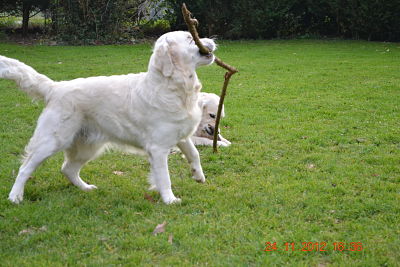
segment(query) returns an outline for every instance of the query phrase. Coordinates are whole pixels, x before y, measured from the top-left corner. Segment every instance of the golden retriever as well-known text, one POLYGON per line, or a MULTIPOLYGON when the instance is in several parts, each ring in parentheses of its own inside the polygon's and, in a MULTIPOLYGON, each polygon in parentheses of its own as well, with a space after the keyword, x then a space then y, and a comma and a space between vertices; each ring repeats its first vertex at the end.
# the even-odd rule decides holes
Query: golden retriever
MULTIPOLYGON (((37 72, 32 68, 14 59, 0 56, 0 78, 15 80, 20 88, 35 97, 44 99, 46 106, 39 118, 34 134, 26 148, 26 155, 20 168, 15 182, 9 195, 9 200, 15 203, 22 202, 25 183, 37 167, 47 158, 59 151, 64 151, 65 160, 62 166, 62 173, 75 185, 85 191, 95 189, 96 185, 91 185, 82 180, 79 174, 83 165, 97 156, 110 144, 147 155, 151 166, 149 182, 152 188, 159 192, 164 203, 169 204, 181 202, 172 192, 167 160, 171 148, 177 146, 183 152, 191 166, 193 176, 196 181, 204 182, 205 178, 200 162, 199 154, 190 138, 200 122, 202 113, 198 101, 201 84, 196 73, 196 67, 212 64, 214 60, 214 54, 201 55, 189 32, 178 31, 164 34, 156 41, 149 63, 147 72, 136 74, 82 78, 66 81, 56 82, 37 72)), ((213 52, 217 46, 212 39, 204 38, 200 41, 213 52)))
MULTIPOLYGON (((191 139, 195 145, 201 145, 212 146, 213 144, 214 133, 215 131, 216 117, 220 98, 216 94, 210 93, 201 92, 199 98, 199 105, 202 110, 202 117, 199 125, 197 129, 193 135, 191 139)), ((218 136, 217 145, 225 147, 231 145, 231 142, 226 139, 221 135, 219 130, 218 136)), ((225 118, 224 105, 221 112, 221 118, 225 118)))

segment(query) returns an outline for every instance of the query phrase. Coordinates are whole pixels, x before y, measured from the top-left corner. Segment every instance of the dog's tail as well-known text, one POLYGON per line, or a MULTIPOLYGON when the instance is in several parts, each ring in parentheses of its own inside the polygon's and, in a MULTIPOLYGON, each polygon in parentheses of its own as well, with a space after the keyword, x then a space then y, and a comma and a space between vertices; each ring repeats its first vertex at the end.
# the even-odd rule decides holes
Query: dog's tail
POLYGON ((46 99, 52 89, 53 81, 44 75, 40 74, 31 67, 15 59, 10 58, 0 55, 0 78, 8 79, 13 80, 18 84, 20 88, 34 98, 39 99, 46 99))

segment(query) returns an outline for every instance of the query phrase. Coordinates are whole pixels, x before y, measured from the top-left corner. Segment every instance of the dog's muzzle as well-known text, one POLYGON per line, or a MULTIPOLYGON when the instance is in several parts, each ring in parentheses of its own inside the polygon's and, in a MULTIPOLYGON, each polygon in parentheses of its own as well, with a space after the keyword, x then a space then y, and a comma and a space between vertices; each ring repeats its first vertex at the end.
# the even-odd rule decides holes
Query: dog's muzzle
POLYGON ((204 129, 207 133, 208 134, 212 136, 214 135, 215 127, 209 124, 205 127, 204 128, 204 129))
POLYGON ((214 50, 215 52, 216 47, 214 43, 211 43, 209 39, 205 39, 201 40, 201 41, 205 48, 206 47, 209 51, 209 53, 203 53, 200 51, 199 50, 200 55, 208 58, 212 58, 213 54, 214 50))
MULTIPOLYGON (((214 136, 215 128, 215 127, 210 124, 209 124, 203 129, 208 135, 213 136, 214 136)), ((220 141, 221 139, 219 133, 218 135, 218 139, 216 140, 220 141)))

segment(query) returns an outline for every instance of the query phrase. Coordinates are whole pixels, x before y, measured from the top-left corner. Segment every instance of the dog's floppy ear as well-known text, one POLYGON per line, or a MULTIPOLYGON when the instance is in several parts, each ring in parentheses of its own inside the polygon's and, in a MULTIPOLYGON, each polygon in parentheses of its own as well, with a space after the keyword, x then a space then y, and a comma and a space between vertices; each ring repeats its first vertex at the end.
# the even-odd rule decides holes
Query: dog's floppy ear
POLYGON ((155 55, 156 53, 156 55, 154 63, 156 68, 166 77, 168 77, 172 76, 175 67, 173 58, 172 47, 174 44, 169 42, 166 38, 161 44, 156 47, 155 55))
POLYGON ((198 102, 199 107, 204 111, 206 107, 206 105, 204 97, 200 94, 200 96, 198 102))

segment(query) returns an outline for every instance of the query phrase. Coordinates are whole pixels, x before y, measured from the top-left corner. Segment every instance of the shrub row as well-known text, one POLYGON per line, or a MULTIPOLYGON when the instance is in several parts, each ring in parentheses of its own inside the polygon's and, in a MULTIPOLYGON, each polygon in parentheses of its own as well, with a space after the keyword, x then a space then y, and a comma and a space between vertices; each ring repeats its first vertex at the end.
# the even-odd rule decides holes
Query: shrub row
POLYGON ((171 29, 186 29, 181 13, 181 6, 184 1, 192 12, 200 22, 200 34, 204 36, 216 36, 227 39, 307 38, 334 37, 386 41, 400 41, 400 5, 399 0, 81 0, 77 1, 69 0, 8 0, 0 5, 0 12, 6 12, 10 14, 21 15, 26 5, 31 11, 42 10, 50 18, 51 33, 58 39, 68 43, 79 44, 128 42, 138 38, 159 35, 171 29))
POLYGON ((242 38, 259 39, 305 37, 334 37, 388 41, 400 41, 400 4, 398 0, 309 0, 232 0, 168 0, 176 15, 172 17, 173 26, 177 29, 185 27, 180 12, 181 3, 185 2, 201 23, 200 27, 201 33, 209 36, 217 35, 223 38, 236 39, 242 38))

